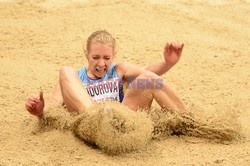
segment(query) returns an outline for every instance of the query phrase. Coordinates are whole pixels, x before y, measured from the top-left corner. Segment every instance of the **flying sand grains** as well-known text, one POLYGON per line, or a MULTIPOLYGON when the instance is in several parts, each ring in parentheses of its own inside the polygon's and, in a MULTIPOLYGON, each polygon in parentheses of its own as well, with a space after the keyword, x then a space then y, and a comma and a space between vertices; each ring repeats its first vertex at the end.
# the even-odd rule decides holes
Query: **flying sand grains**
POLYGON ((201 110, 192 109, 187 113, 172 113, 175 111, 168 111, 161 109, 152 109, 148 115, 144 110, 138 111, 134 111, 129 109, 120 103, 110 102, 104 102, 106 103, 95 104, 84 112, 77 116, 71 116, 61 105, 54 108, 51 108, 45 112, 44 117, 40 122, 43 126, 60 129, 72 130, 80 138, 92 144, 95 144, 104 151, 109 154, 117 154, 124 153, 139 149, 146 145, 152 138, 157 139, 163 139, 172 135, 182 135, 207 139, 222 143, 233 141, 241 138, 240 130, 240 126, 237 121, 233 112, 227 114, 225 118, 212 115, 205 117, 201 110))
POLYGON ((218 117, 213 114, 209 116, 205 116, 200 110, 196 110, 192 109, 187 113, 173 113, 173 111, 168 111, 160 109, 153 109, 150 113, 153 122, 154 128, 153 134, 153 138, 158 139, 162 139, 174 134, 177 135, 182 135, 194 137, 203 138, 213 141, 223 143, 227 143, 236 140, 242 139, 243 137, 241 133, 241 128, 240 124, 238 124, 236 116, 233 112, 228 112, 226 116, 222 117, 218 117))
POLYGON ((41 127, 50 128, 60 129, 64 129, 66 130, 71 129, 71 125, 73 121, 74 117, 70 115, 71 114, 67 111, 65 109, 63 106, 57 105, 59 106, 54 106, 46 109, 43 114, 44 114, 43 118, 39 121, 41 127))
POLYGON ((153 129, 152 123, 150 119, 145 112, 133 111, 119 103, 113 103, 109 103, 95 105, 86 111, 88 115, 81 116, 75 121, 74 128, 75 133, 83 139, 88 141, 93 142, 106 152, 106 153, 111 154, 116 154, 128 152, 134 150, 139 149, 146 145, 151 138, 153 129))

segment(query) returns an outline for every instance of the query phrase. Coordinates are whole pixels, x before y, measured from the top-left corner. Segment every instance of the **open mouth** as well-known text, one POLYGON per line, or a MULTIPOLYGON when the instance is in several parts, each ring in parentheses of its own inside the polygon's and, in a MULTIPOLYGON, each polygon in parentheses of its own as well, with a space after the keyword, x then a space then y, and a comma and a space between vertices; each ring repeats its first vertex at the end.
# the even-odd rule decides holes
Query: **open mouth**
POLYGON ((102 69, 100 69, 96 68, 96 71, 101 74, 105 73, 106 72, 106 68, 102 69))

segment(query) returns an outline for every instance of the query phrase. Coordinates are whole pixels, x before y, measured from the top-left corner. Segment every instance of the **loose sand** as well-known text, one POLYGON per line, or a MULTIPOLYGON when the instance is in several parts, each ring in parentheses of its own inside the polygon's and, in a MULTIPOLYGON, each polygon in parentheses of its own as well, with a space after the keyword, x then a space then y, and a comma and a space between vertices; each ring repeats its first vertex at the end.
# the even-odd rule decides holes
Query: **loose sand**
POLYGON ((111 1, 99 0, 0 0, 0 75, 0 109, 1 113, 0 122, 1 129, 0 136, 0 165, 185 165, 250 165, 250 159, 250 92, 250 56, 249 42, 250 38, 249 1, 239 0, 221 0, 215 1, 209 0, 205 2, 201 0, 117 0, 111 1), (91 114, 74 117, 69 116, 62 108, 55 108, 53 113, 48 114, 46 123, 38 123, 36 119, 25 111, 24 104, 30 95, 37 96, 42 87, 47 100, 58 77, 58 70, 65 65, 79 69, 87 64, 83 54, 83 47, 86 43, 87 38, 94 30, 106 29, 116 37, 118 43, 117 54, 115 62, 126 62, 146 66, 162 58, 163 45, 168 41, 179 41, 185 43, 182 59, 176 66, 163 76, 169 86, 176 90, 187 105, 192 114, 183 116, 166 114, 160 111, 156 104, 150 115, 141 114, 140 118, 135 119, 137 113, 129 115, 129 110, 116 106, 113 116, 106 115, 103 106, 91 114), (96 132, 90 133, 81 126, 92 124, 97 124, 96 132), (97 147, 86 142, 96 142, 97 147), (109 155, 109 152, 120 153, 117 155, 109 155), (81 118, 89 119, 93 121, 81 121, 81 118), (176 136, 181 133, 185 135, 176 136), (139 126, 144 123, 144 127, 139 126), (133 137, 138 140, 133 141, 133 137))

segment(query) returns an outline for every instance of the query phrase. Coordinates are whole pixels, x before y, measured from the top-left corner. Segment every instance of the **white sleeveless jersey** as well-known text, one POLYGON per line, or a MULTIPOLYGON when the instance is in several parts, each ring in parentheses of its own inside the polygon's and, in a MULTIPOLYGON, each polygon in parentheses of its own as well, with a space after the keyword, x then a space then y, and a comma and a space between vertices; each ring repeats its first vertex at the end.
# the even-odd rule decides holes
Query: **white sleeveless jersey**
POLYGON ((86 89, 88 93, 94 101, 98 102, 107 101, 117 101, 122 102, 123 98, 124 98, 123 87, 122 79, 119 76, 115 69, 115 67, 112 63, 108 72, 104 77, 97 79, 93 79, 89 77, 88 77, 86 68, 84 68, 78 71, 78 75, 83 84, 84 88, 86 89))

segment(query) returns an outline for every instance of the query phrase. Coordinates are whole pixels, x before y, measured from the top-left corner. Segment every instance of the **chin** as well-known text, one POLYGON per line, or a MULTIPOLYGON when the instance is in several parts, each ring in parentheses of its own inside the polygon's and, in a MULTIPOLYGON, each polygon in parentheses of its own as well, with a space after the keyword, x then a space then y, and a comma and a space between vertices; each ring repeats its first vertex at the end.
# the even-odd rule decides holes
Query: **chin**
POLYGON ((98 78, 104 77, 107 73, 101 74, 100 74, 99 73, 94 75, 98 78))

